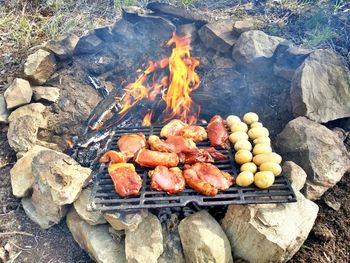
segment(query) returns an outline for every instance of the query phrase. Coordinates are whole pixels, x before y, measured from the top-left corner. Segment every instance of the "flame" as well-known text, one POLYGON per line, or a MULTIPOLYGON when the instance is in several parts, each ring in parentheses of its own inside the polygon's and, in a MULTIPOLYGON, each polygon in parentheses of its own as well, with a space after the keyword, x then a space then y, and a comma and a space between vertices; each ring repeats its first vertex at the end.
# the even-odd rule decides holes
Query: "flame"
POLYGON ((141 125, 146 126, 150 126, 151 124, 152 114, 153 114, 150 110, 145 116, 143 120, 143 124, 141 125))

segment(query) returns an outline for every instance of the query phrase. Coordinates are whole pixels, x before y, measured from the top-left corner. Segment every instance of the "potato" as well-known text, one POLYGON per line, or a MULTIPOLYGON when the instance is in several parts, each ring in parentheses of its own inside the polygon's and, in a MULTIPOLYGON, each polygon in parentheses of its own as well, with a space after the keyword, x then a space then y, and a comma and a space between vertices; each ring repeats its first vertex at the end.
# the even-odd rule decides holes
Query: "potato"
POLYGON ((253 173, 253 174, 256 173, 257 169, 257 166, 252 162, 247 162, 249 163, 244 163, 242 166, 241 164, 240 171, 244 172, 242 171, 249 171, 253 173))
POLYGON ((240 150, 236 152, 235 157, 235 161, 239 164, 243 164, 251 161, 253 156, 251 152, 247 150, 240 150))
POLYGON ((258 122, 259 118, 257 114, 253 112, 250 112, 246 113, 243 117, 244 122, 249 125, 250 124, 255 123, 253 122, 258 122))
POLYGON ((280 164, 282 160, 282 157, 276 153, 272 152, 270 153, 259 154, 255 156, 254 155, 253 162, 258 166, 266 162, 271 162, 275 163, 280 164))
POLYGON ((265 137, 263 136, 267 137, 269 136, 269 132, 267 128, 263 127, 253 127, 255 128, 251 128, 248 132, 249 137, 254 140, 255 139, 259 137, 265 137))
POLYGON ((275 176, 279 176, 281 174, 282 170, 281 166, 279 164, 272 162, 266 162, 262 164, 261 164, 259 168, 260 171, 271 171, 275 176))
POLYGON ((275 178, 274 174, 270 171, 263 171, 256 173, 254 176, 254 182, 256 186, 260 188, 265 189, 273 185, 275 178))
POLYGON ((250 142, 247 140, 241 140, 237 141, 234 145, 234 149, 237 151, 242 150, 246 150, 250 151, 252 150, 252 146, 250 142))
POLYGON ((244 140, 248 140, 249 138, 246 132, 238 131, 237 132, 233 132, 229 137, 229 140, 233 143, 231 144, 235 144, 237 141, 244 140))
POLYGON ((240 173, 239 174, 236 179, 236 181, 237 185, 245 187, 251 185, 254 181, 254 174, 252 172, 248 171, 244 171, 240 173))
POLYGON ((243 122, 237 122, 233 123, 230 127, 230 130, 233 132, 241 131, 243 132, 247 132, 248 130, 248 126, 243 122))
POLYGON ((259 144, 264 144, 271 145, 271 139, 268 137, 259 137, 255 139, 254 139, 253 143, 256 145, 259 144))
POLYGON ((239 122, 241 121, 239 117, 234 115, 230 115, 226 118, 226 122, 229 127, 234 123, 239 122))
POLYGON ((272 151, 272 149, 270 145, 264 144, 256 144, 253 149, 253 154, 255 155, 267 153, 271 153, 272 151))
POLYGON ((263 127, 263 124, 260 122, 255 122, 251 124, 250 127, 251 128, 259 127, 263 127))

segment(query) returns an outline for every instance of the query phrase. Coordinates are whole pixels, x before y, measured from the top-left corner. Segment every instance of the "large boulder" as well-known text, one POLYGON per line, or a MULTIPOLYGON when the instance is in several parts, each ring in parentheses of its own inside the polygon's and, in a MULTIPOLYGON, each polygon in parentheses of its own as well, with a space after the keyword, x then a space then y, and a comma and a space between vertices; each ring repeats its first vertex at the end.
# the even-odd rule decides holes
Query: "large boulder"
POLYGON ((52 102, 57 102, 59 98, 60 94, 60 90, 59 88, 51 87, 37 86, 32 88, 33 90, 33 97, 35 101, 39 101, 42 100, 52 102))
POLYGON ((286 262, 299 250, 311 230, 317 216, 318 210, 318 206, 314 203, 306 199, 300 192, 296 192, 298 202, 294 203, 268 204, 248 205, 230 205, 222 222, 222 226, 231 244, 232 250, 235 257, 242 258, 252 263, 277 262, 286 262))
POLYGON ((44 84, 56 70, 56 61, 54 55, 51 53, 42 49, 39 49, 39 50, 32 54, 28 56, 24 66, 24 72, 25 76, 34 82, 38 84, 44 84))
POLYGON ((31 87, 28 81, 23 79, 17 78, 16 78, 6 90, 4 94, 4 99, 5 97, 7 109, 12 109, 17 107, 23 105, 30 103, 32 96, 33 92, 31 87))
POLYGON ((292 161, 285 161, 283 165, 283 169, 282 169, 290 181, 291 183, 291 185, 295 192, 296 191, 300 191, 304 186, 306 182, 307 175, 303 169, 292 161))
POLYGON ((325 191, 336 184, 350 167, 350 159, 342 140, 333 132, 322 125, 303 117, 298 117, 288 123, 282 132, 277 136, 276 145, 278 152, 282 154, 284 158, 299 164, 305 171, 307 175, 306 185, 304 189, 306 197, 312 200, 318 199, 325 191))
POLYGON ((67 155, 51 150, 45 150, 47 151, 42 151, 33 158, 32 165, 32 171, 36 181, 39 185, 41 190, 44 192, 49 192, 55 204, 60 205, 71 204, 77 199, 82 189, 88 182, 91 178, 91 170, 88 168, 81 167, 76 161, 67 155))
POLYGON ((224 232, 218 223, 207 211, 203 210, 183 219, 180 223, 179 228, 179 232, 186 260, 187 263, 202 262, 207 262, 226 263, 233 262, 231 253, 231 249, 229 241, 224 232))
POLYGON ((291 92, 291 97, 294 116, 305 116, 317 122, 324 123, 333 120, 350 116, 350 75, 345 63, 340 56, 332 51, 319 49, 312 52, 304 62, 297 70, 293 78, 291 92))
POLYGON ((117 242, 113 239, 109 232, 109 228, 108 225, 101 225, 93 226, 89 224, 79 217, 76 211, 72 208, 68 214, 66 219, 67 225, 73 236, 73 237, 80 246, 82 248, 87 251, 94 260, 99 263, 126 263, 124 244, 124 240, 117 242))
POLYGON ((6 102, 3 94, 0 94, 0 123, 7 123, 8 121, 9 111, 7 109, 6 102))
POLYGON ((56 56, 58 58, 62 60, 67 59, 73 56, 73 53, 76 46, 79 40, 79 37, 72 33, 67 33, 69 34, 64 34, 64 35, 55 40, 51 40, 46 44, 45 48, 53 52, 56 56))
POLYGON ((45 216, 42 215, 38 213, 32 203, 32 198, 31 198, 25 197, 27 198, 22 198, 21 201, 22 206, 27 216, 34 222, 38 224, 41 228, 46 229, 47 229, 54 225, 55 223, 45 216))
POLYGON ((45 112, 46 108, 43 104, 39 103, 30 103, 32 104, 25 105, 16 109, 16 110, 11 113, 8 119, 10 123, 19 118, 25 116, 30 116, 35 119, 38 124, 40 128, 46 129, 48 121, 45 112))
POLYGON ((128 262, 139 263, 157 263, 157 260, 163 252, 163 243, 162 228, 160 223, 157 217, 149 213, 147 217, 141 222, 137 229, 133 231, 129 230, 126 230, 125 243, 125 249, 126 257, 128 262))
POLYGON ((147 210, 143 210, 139 211, 123 211, 111 213, 104 213, 104 217, 111 226, 116 230, 128 230, 133 231, 137 229, 139 225, 142 221, 148 214, 147 210))

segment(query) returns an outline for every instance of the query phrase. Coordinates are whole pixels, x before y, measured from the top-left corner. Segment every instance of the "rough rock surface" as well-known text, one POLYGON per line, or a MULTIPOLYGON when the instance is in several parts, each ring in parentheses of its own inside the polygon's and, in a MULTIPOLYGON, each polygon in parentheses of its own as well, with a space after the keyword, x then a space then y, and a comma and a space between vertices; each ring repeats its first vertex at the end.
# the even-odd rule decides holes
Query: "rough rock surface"
POLYGON ((32 96, 33 91, 28 81, 23 79, 17 78, 16 78, 6 90, 4 94, 5 102, 6 100, 7 109, 12 109, 22 105, 30 103, 32 96))
POLYGON ((22 198, 21 203, 24 210, 28 217, 34 222, 38 224, 41 228, 46 229, 47 229, 54 225, 55 223, 51 221, 46 217, 39 214, 36 210, 32 203, 32 199, 30 198, 22 198))
POLYGON ((318 206, 314 203, 306 199, 300 192, 296 192, 298 201, 295 203, 273 204, 247 205, 230 205, 222 223, 223 228, 231 244, 232 250, 235 257, 242 258, 252 263, 259 262, 259 263, 272 262, 286 262, 299 250, 311 230, 317 216, 318 210, 318 206))
POLYGON ((46 44, 45 48, 53 52, 56 56, 57 57, 62 60, 67 59, 73 56, 73 53, 76 46, 79 40, 79 37, 72 33, 67 33, 69 34, 64 34, 64 35, 55 40, 51 40, 46 44))
POLYGON ((37 135, 40 124, 37 120, 31 116, 22 116, 10 122, 8 131, 7 136, 9 144, 16 152, 25 152, 35 145, 37 140, 37 135))
POLYGON ((79 198, 74 202, 74 206, 75 210, 83 220, 84 220, 91 225, 92 225, 104 224, 108 222, 104 219, 102 212, 98 211, 89 211, 88 209, 90 205, 90 198, 92 190, 89 188, 87 188, 83 190, 79 196, 79 198))
POLYGON ((93 53, 101 49, 103 45, 103 41, 94 34, 91 34, 81 37, 76 45, 74 53, 77 54, 82 54, 93 53))
POLYGON ((246 66, 251 66, 257 69, 261 70, 265 70, 264 67, 272 63, 274 52, 277 47, 284 39, 277 37, 268 35, 262 31, 256 30, 253 30, 242 33, 237 41, 233 49, 232 56, 233 58, 238 64, 246 66))
POLYGON ((232 46, 236 43, 237 39, 233 33, 233 21, 230 19, 226 20, 222 20, 204 25, 198 32, 199 37, 207 48, 212 48, 218 51, 223 53, 229 51, 232 46))
POLYGON ((40 84, 44 84, 56 70, 56 61, 54 55, 51 53, 42 49, 39 49, 39 50, 32 54, 28 56, 26 63, 25 61, 24 69, 24 73, 26 76, 28 78, 34 82, 40 84))
POLYGON ((324 123, 333 120, 350 116, 350 73, 341 57, 332 51, 319 49, 312 52, 304 62, 297 70, 293 78, 291 92, 291 97, 294 116, 305 116, 317 122, 324 123))
POLYGON ((89 253, 89 254, 96 262, 101 263, 126 263, 125 254, 124 241, 118 242, 118 243, 114 240, 110 234, 108 225, 102 225, 92 226, 90 225, 80 218, 76 211, 72 208, 68 214, 66 219, 67 225, 77 243, 85 250, 89 253))
POLYGON ((203 210, 183 219, 180 223, 179 228, 179 232, 186 260, 187 263, 202 262, 209 262, 224 263, 233 262, 231 253, 231 249, 229 241, 219 224, 207 211, 203 210))
POLYGON ((300 191, 304 186, 306 181, 307 175, 303 169, 292 161, 285 161, 283 165, 283 170, 289 179, 291 183, 291 185, 295 192, 296 191, 300 191))
POLYGON ((55 204, 59 205, 72 204, 78 197, 83 188, 91 178, 91 170, 88 168, 81 167, 76 161, 67 155, 51 150, 45 150, 47 151, 42 151, 33 158, 32 165, 32 172, 42 191, 49 192, 55 204))
POLYGON ((35 119, 39 126, 39 127, 44 129, 47 128, 47 123, 48 121, 45 112, 46 107, 43 104, 39 103, 30 103, 32 104, 25 105, 16 109, 16 110, 11 113, 8 119, 9 122, 12 122, 17 119, 24 116, 30 116, 35 119))
POLYGON ((19 198, 27 196, 30 192, 35 181, 32 172, 32 160, 40 151, 48 149, 36 145, 29 150, 29 151, 25 153, 23 157, 19 159, 10 171, 11 179, 11 183, 13 195, 19 198))
POLYGON ((146 263, 157 263, 157 260, 163 252, 163 243, 162 228, 160 223, 157 217, 149 213, 147 217, 143 220, 135 231, 126 230, 125 243, 125 251, 126 257, 128 262, 146 263))
POLYGON ((239 20, 235 21, 233 25, 233 33, 238 36, 243 33, 247 31, 253 30, 257 28, 257 26, 258 22, 252 19, 248 18, 247 19, 239 20))
POLYGON ((148 214, 147 210, 140 210, 142 211, 135 212, 129 211, 131 212, 124 211, 112 213, 105 213, 104 216, 105 220, 116 230, 128 230, 132 231, 136 230, 139 225, 142 221, 148 214))
POLYGON ((286 159, 297 163, 303 168, 307 175, 306 185, 304 191, 307 198, 313 200, 317 199, 328 189, 336 184, 350 167, 350 163, 349 156, 343 143, 335 133, 322 125, 303 117, 298 117, 288 123, 282 132, 277 136, 276 145, 279 153, 286 159))
POLYGON ((0 94, 0 123, 7 123, 8 121, 9 112, 8 112, 5 99, 3 94, 0 94))
POLYGON ((57 102, 57 101, 59 98, 60 93, 60 89, 53 87, 52 87, 37 86, 32 88, 33 90, 33 97, 35 101, 44 100, 51 102, 57 102))

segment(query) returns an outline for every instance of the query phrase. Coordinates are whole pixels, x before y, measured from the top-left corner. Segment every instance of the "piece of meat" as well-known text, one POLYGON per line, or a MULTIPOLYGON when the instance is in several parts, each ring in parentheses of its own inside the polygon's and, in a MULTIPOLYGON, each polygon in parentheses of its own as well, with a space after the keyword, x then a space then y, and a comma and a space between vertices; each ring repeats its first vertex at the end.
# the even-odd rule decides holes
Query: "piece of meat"
POLYGON ((110 150, 103 154, 103 155, 99 160, 100 163, 109 163, 107 162, 114 163, 125 163, 130 159, 125 156, 125 155, 120 152, 114 151, 115 150, 110 150))
POLYGON ((191 125, 187 125, 181 130, 180 134, 182 137, 190 139, 195 142, 199 142, 203 141, 207 139, 207 133, 204 127, 191 125))
POLYGON ((164 191, 168 193, 169 194, 175 194, 182 191, 185 187, 186 183, 181 171, 178 167, 174 167, 169 169, 167 167, 163 166, 158 166, 153 170, 149 171, 148 174, 151 179, 151 189, 158 191, 164 191))
POLYGON ((172 120, 161 129, 160 136, 163 137, 176 136, 180 135, 181 131, 186 125, 185 123, 180 120, 176 119, 172 120))
POLYGON ((215 161, 228 159, 228 157, 212 147, 208 148, 202 149, 198 149, 195 151, 183 153, 179 153, 179 158, 181 163, 188 164, 192 164, 204 162, 209 163, 214 163, 215 161))
POLYGON ((111 176, 116 192, 122 197, 124 197, 132 195, 138 195, 142 185, 142 180, 140 176, 136 173, 134 165, 129 163, 119 163, 115 164, 110 164, 108 168, 109 175, 111 176))
POLYGON ((196 145, 192 140, 184 138, 185 137, 179 136, 170 136, 165 140, 160 139, 158 136, 152 135, 151 135, 148 140, 148 144, 149 144, 151 149, 156 151, 165 152, 175 152, 173 153, 189 152, 193 151, 197 149, 196 145))
POLYGON ((121 136, 117 143, 118 146, 121 153, 123 153, 125 156, 130 158, 134 156, 135 153, 141 149, 146 147, 146 139, 144 134, 140 132, 141 133, 133 134, 125 134, 121 136))
POLYGON ((228 142, 229 135, 224 123, 223 119, 218 115, 215 115, 210 121, 207 127, 208 137, 210 142, 212 146, 221 146, 222 148, 229 149, 230 147, 229 140, 228 142))
POLYGON ((179 158, 176 153, 170 153, 155 151, 150 150, 146 149, 141 149, 140 151, 135 154, 134 161, 140 165, 140 166, 149 167, 163 166, 170 167, 175 167, 177 166, 179 162, 179 158))
POLYGON ((229 173, 221 171, 215 166, 209 163, 197 163, 193 165, 185 165, 185 169, 183 174, 185 178, 186 182, 191 188, 200 193, 204 195, 210 195, 212 196, 217 194, 219 190, 225 190, 229 188, 234 182, 234 178, 229 173))

